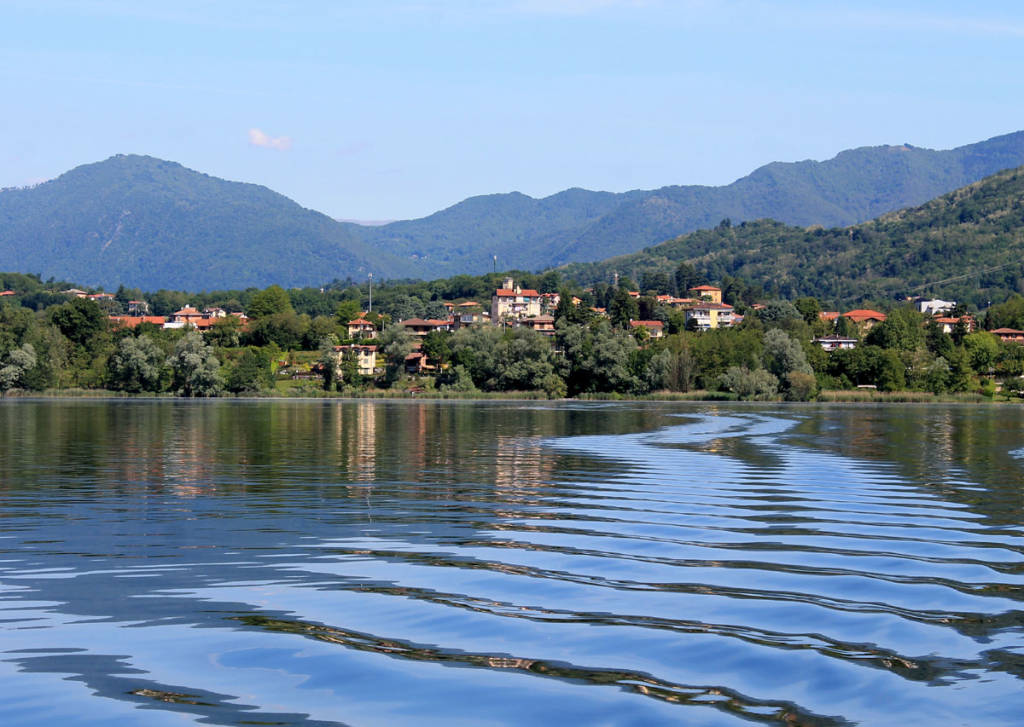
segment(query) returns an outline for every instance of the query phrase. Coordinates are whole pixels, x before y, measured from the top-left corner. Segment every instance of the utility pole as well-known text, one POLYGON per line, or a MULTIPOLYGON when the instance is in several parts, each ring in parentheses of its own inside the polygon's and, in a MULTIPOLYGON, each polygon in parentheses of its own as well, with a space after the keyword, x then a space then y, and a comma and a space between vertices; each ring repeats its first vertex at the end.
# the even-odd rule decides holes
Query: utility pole
POLYGON ((372 313, 372 276, 373 278, 372 272, 368 274, 369 286, 369 292, 368 313, 372 313))
POLYGON ((493 273, 497 274, 496 273, 497 257, 496 253, 494 256, 493 254, 493 273))

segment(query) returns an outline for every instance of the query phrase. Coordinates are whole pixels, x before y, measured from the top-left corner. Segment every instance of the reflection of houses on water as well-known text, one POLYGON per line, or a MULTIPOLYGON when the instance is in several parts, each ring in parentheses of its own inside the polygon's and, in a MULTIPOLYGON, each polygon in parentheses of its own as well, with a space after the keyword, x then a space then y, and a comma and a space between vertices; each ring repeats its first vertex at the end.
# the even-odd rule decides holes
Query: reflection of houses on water
POLYGON ((507 493, 534 494, 538 488, 544 486, 553 477, 554 459, 542 450, 540 437, 517 437, 498 435, 496 439, 494 467, 495 471, 494 481, 497 488, 507 493))

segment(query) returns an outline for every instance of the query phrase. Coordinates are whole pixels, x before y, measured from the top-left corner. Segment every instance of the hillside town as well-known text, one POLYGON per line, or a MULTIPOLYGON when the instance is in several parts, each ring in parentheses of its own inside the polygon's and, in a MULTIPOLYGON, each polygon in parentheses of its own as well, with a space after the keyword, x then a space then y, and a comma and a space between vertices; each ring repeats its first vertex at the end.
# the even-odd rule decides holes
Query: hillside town
POLYGON ((46 289, 37 279, 8 275, 8 288, 0 293, 10 344, 0 360, 3 391, 74 387, 194 395, 273 392, 296 396, 324 392, 446 392, 454 394, 539 391, 551 397, 609 394, 630 396, 697 391, 738 398, 814 398, 820 391, 849 389, 910 390, 945 394, 1024 391, 1024 298, 991 306, 982 317, 949 300, 919 297, 894 302, 885 309, 823 310, 813 297, 787 301, 749 294, 737 298, 736 289, 699 282, 679 287, 683 295, 640 288, 626 279, 599 289, 558 285, 524 274, 530 285, 509 274, 488 289, 475 281, 462 295, 440 296, 417 307, 401 285, 378 288, 376 307, 370 290, 348 287, 340 298, 325 291, 284 290, 278 286, 215 296, 162 292, 149 296, 123 288, 116 293, 75 288, 46 289), (186 341, 191 362, 203 361, 205 381, 187 385, 173 368, 176 352, 186 341))

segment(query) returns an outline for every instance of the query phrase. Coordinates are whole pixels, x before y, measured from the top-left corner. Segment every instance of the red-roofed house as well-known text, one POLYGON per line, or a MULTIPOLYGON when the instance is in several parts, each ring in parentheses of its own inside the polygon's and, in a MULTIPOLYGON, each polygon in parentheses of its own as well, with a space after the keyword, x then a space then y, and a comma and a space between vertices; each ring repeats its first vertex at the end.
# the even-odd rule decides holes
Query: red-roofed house
POLYGON ((718 287, 707 285, 701 285, 688 289, 688 293, 694 294, 693 297, 703 301, 719 304, 722 304, 722 291, 718 287))
POLYGON ((522 288, 514 285, 514 280, 510 277, 505 279, 503 288, 498 288, 492 298, 491 315, 491 320, 495 323, 510 319, 515 320, 537 316, 541 315, 540 302, 540 294, 535 290, 522 288))
POLYGON ((347 334, 349 338, 356 339, 372 339, 377 337, 377 330, 374 325, 365 319, 360 317, 347 323, 347 334))
POLYGON ((957 324, 962 322, 966 328, 967 332, 973 332, 976 327, 976 323, 972 316, 966 315, 959 317, 936 317, 934 320, 939 326, 943 333, 949 334, 953 332, 957 324))
POLYGON ((869 330, 873 326, 886 320, 886 315, 878 311, 867 309, 858 309, 847 312, 841 315, 865 330, 869 330))
POLYGON ((662 338, 664 335, 664 325, 661 321, 651 320, 630 320, 630 326, 635 329, 643 329, 647 330, 651 338, 662 338))
POLYGON ((834 323, 840 316, 840 313, 837 311, 822 311, 818 313, 821 320, 834 323))
POLYGON ((377 347, 373 345, 366 345, 351 344, 334 346, 335 360, 335 375, 340 380, 343 374, 342 364, 343 358, 347 355, 355 355, 358 374, 364 376, 373 376, 377 367, 377 347))
POLYGON ((7 290, 3 291, 0 291, 0 297, 8 296, 12 296, 15 295, 15 292, 11 290, 7 290))
POLYGON ((450 319, 445 320, 435 319, 426 319, 414 318, 398 322, 412 334, 420 337, 424 337, 432 331, 447 331, 451 330, 453 321, 450 319))
POLYGON ((519 319, 517 325, 523 327, 530 328, 544 335, 551 336, 555 335, 555 328, 553 316, 547 315, 541 315, 534 317, 519 319))
POLYGON ((166 322, 166 318, 162 316, 142 316, 120 315, 109 316, 112 325, 116 328, 134 328, 143 323, 150 323, 154 325, 162 327, 166 322))
POLYGON ((1004 342, 1024 343, 1024 331, 1007 328, 997 328, 989 332, 999 337, 1004 342))

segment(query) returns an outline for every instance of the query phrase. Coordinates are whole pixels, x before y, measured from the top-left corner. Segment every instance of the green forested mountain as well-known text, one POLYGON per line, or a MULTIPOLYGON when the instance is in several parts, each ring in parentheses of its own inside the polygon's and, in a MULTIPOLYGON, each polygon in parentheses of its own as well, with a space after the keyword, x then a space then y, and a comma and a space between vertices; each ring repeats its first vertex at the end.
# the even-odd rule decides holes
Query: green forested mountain
POLYGON ((473 197, 429 217, 374 227, 338 222, 260 186, 225 181, 155 158, 123 155, 75 169, 54 180, 32 188, 0 190, 0 269, 19 270, 111 287, 124 283, 143 288, 218 289, 277 284, 289 286, 318 285, 335 278, 396 277, 432 278, 491 270, 494 254, 500 269, 538 270, 574 261, 593 261, 638 250, 684 232, 714 226, 725 217, 737 222, 769 217, 791 224, 844 225, 925 201, 1003 169, 1024 164, 1024 131, 945 152, 905 146, 855 149, 824 162, 774 163, 724 187, 682 186, 618 194, 572 189, 539 200, 518 193, 473 197))
POLYGON ((34 272, 114 288, 121 282, 147 289, 174 288, 193 290, 270 284, 305 285, 369 271, 383 275, 407 275, 415 272, 412 264, 371 248, 357 236, 358 226, 341 224, 261 186, 227 181, 186 169, 179 164, 142 156, 120 155, 101 162, 78 167, 56 179, 32 188, 0 190, 0 269, 34 272))
POLYGON ((967 302, 977 307, 1002 300, 1014 292, 1024 292, 1024 167, 1007 170, 915 208, 885 215, 874 221, 843 228, 795 227, 771 220, 719 225, 714 228, 691 233, 636 253, 595 263, 567 265, 561 272, 583 284, 609 280, 614 271, 637 280, 669 286, 680 263, 691 265, 702 277, 719 282, 736 276, 764 287, 769 293, 783 297, 814 296, 836 307, 850 307, 859 301, 879 301, 913 295, 935 296, 967 302))
POLYGON ((726 217, 734 222, 770 218, 797 225, 847 225, 869 220, 887 212, 922 203, 1001 170, 1024 164, 1024 131, 941 152, 906 145, 869 147, 846 151, 825 162, 771 163, 725 187, 672 186, 654 190, 612 194, 573 189, 539 200, 516 193, 472 198, 426 218, 362 230, 364 239, 397 254, 417 259, 424 275, 437 276, 488 270, 494 253, 499 256, 499 267, 534 270, 573 261, 592 261, 631 252, 689 231, 711 227, 726 217))

